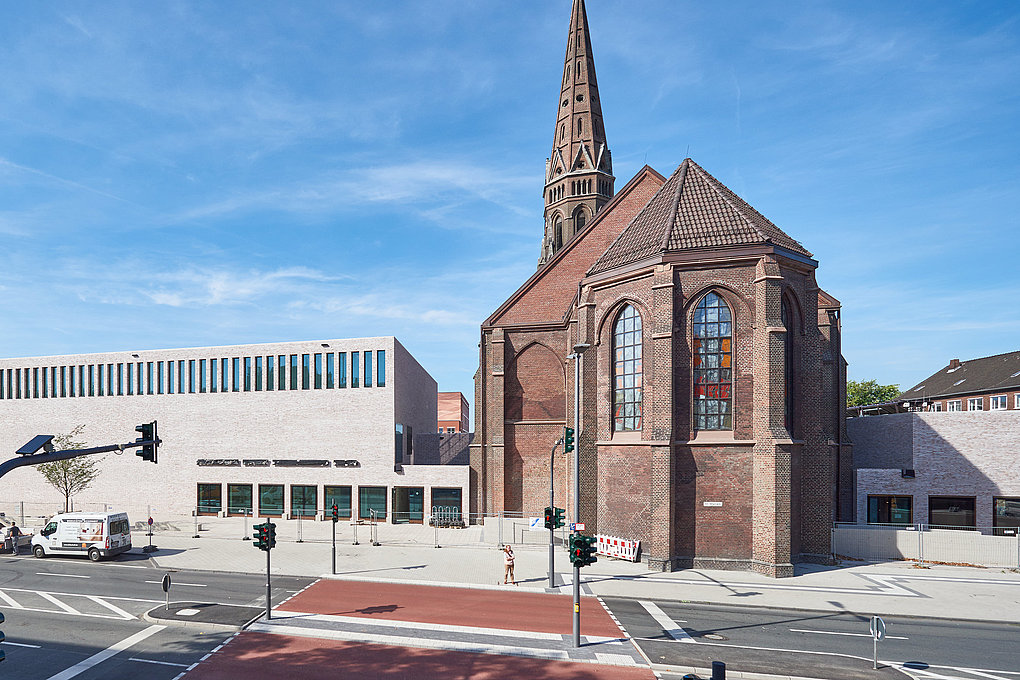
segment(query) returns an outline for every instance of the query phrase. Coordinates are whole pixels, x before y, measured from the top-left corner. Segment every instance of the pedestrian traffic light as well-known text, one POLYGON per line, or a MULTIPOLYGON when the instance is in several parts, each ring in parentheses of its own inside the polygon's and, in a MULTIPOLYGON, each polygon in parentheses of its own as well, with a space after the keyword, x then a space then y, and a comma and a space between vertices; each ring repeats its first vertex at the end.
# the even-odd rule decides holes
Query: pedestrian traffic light
POLYGON ((550 530, 554 528, 554 522, 553 507, 546 507, 544 511, 545 523, 545 528, 550 530))
POLYGON ((554 529, 563 527, 565 523, 564 521, 565 511, 563 508, 553 508, 554 512, 553 519, 553 527, 554 529))
POLYGON ((339 520, 339 516, 338 507, 335 501, 332 506, 332 521, 336 524, 339 520))
POLYGON ((160 441, 157 434, 157 421, 152 421, 154 422, 141 424, 135 427, 135 431, 142 435, 134 441, 137 443, 147 442, 135 453, 143 459, 157 464, 157 448, 160 441))
POLYGON ((253 545, 259 549, 267 551, 276 547, 276 526, 268 521, 262 524, 253 525, 254 532, 252 537, 256 539, 253 545))
POLYGON ((574 438, 575 432, 574 428, 566 427, 564 429, 564 451, 567 453, 573 452, 575 448, 575 440, 574 438))

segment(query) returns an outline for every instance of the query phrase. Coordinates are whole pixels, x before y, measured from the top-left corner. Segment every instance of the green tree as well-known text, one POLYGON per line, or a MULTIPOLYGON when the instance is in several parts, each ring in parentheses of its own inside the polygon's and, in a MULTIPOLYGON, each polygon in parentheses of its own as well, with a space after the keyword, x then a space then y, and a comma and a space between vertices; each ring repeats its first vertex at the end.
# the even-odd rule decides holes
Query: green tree
MULTIPOLYGON (((71 497, 89 487, 100 473, 99 465, 106 457, 82 456, 81 457, 40 464, 35 467, 48 483, 65 496, 65 512, 69 510, 71 497)), ((52 442, 55 450, 65 450, 86 448, 86 443, 78 440, 84 429, 85 425, 78 425, 69 433, 55 436, 52 442)))
POLYGON ((847 380, 847 387, 846 391, 848 407, 882 403, 892 401, 900 394, 899 386, 895 384, 891 385, 879 385, 875 379, 863 381, 847 380))

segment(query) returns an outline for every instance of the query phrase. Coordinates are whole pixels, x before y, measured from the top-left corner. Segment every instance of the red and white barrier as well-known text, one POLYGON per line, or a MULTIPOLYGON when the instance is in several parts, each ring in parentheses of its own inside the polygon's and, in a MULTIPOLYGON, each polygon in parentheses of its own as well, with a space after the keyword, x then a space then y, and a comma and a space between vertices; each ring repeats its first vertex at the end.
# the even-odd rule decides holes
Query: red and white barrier
POLYGON ((640 545, 640 541, 632 541, 621 538, 598 534, 597 537, 597 554, 630 561, 634 562, 638 561, 638 554, 640 545))

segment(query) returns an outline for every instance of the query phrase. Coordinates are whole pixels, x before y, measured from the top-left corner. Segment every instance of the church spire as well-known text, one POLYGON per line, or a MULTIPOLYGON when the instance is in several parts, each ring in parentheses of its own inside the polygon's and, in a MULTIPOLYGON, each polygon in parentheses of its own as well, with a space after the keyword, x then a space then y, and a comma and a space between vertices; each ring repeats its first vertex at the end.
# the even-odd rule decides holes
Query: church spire
POLYGON ((545 235, 539 265, 543 264, 576 234, 614 194, 615 178, 612 173, 611 155, 607 146, 584 0, 574 0, 571 15, 551 156, 547 159, 544 193, 545 235))

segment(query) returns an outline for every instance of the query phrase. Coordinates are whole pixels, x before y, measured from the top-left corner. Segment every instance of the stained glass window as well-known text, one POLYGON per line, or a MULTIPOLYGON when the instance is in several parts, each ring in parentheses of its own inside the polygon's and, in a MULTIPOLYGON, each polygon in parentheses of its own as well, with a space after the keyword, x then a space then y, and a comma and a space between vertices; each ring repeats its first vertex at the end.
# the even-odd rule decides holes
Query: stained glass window
POLYGON ((716 293, 708 293, 695 309, 693 329, 694 397, 694 427, 698 430, 732 430, 732 326, 730 309, 716 293))
POLYGON ((614 382, 613 403, 614 431, 636 431, 642 428, 642 328, 640 316, 632 305, 627 305, 620 313, 614 326, 613 345, 613 378, 614 382))

